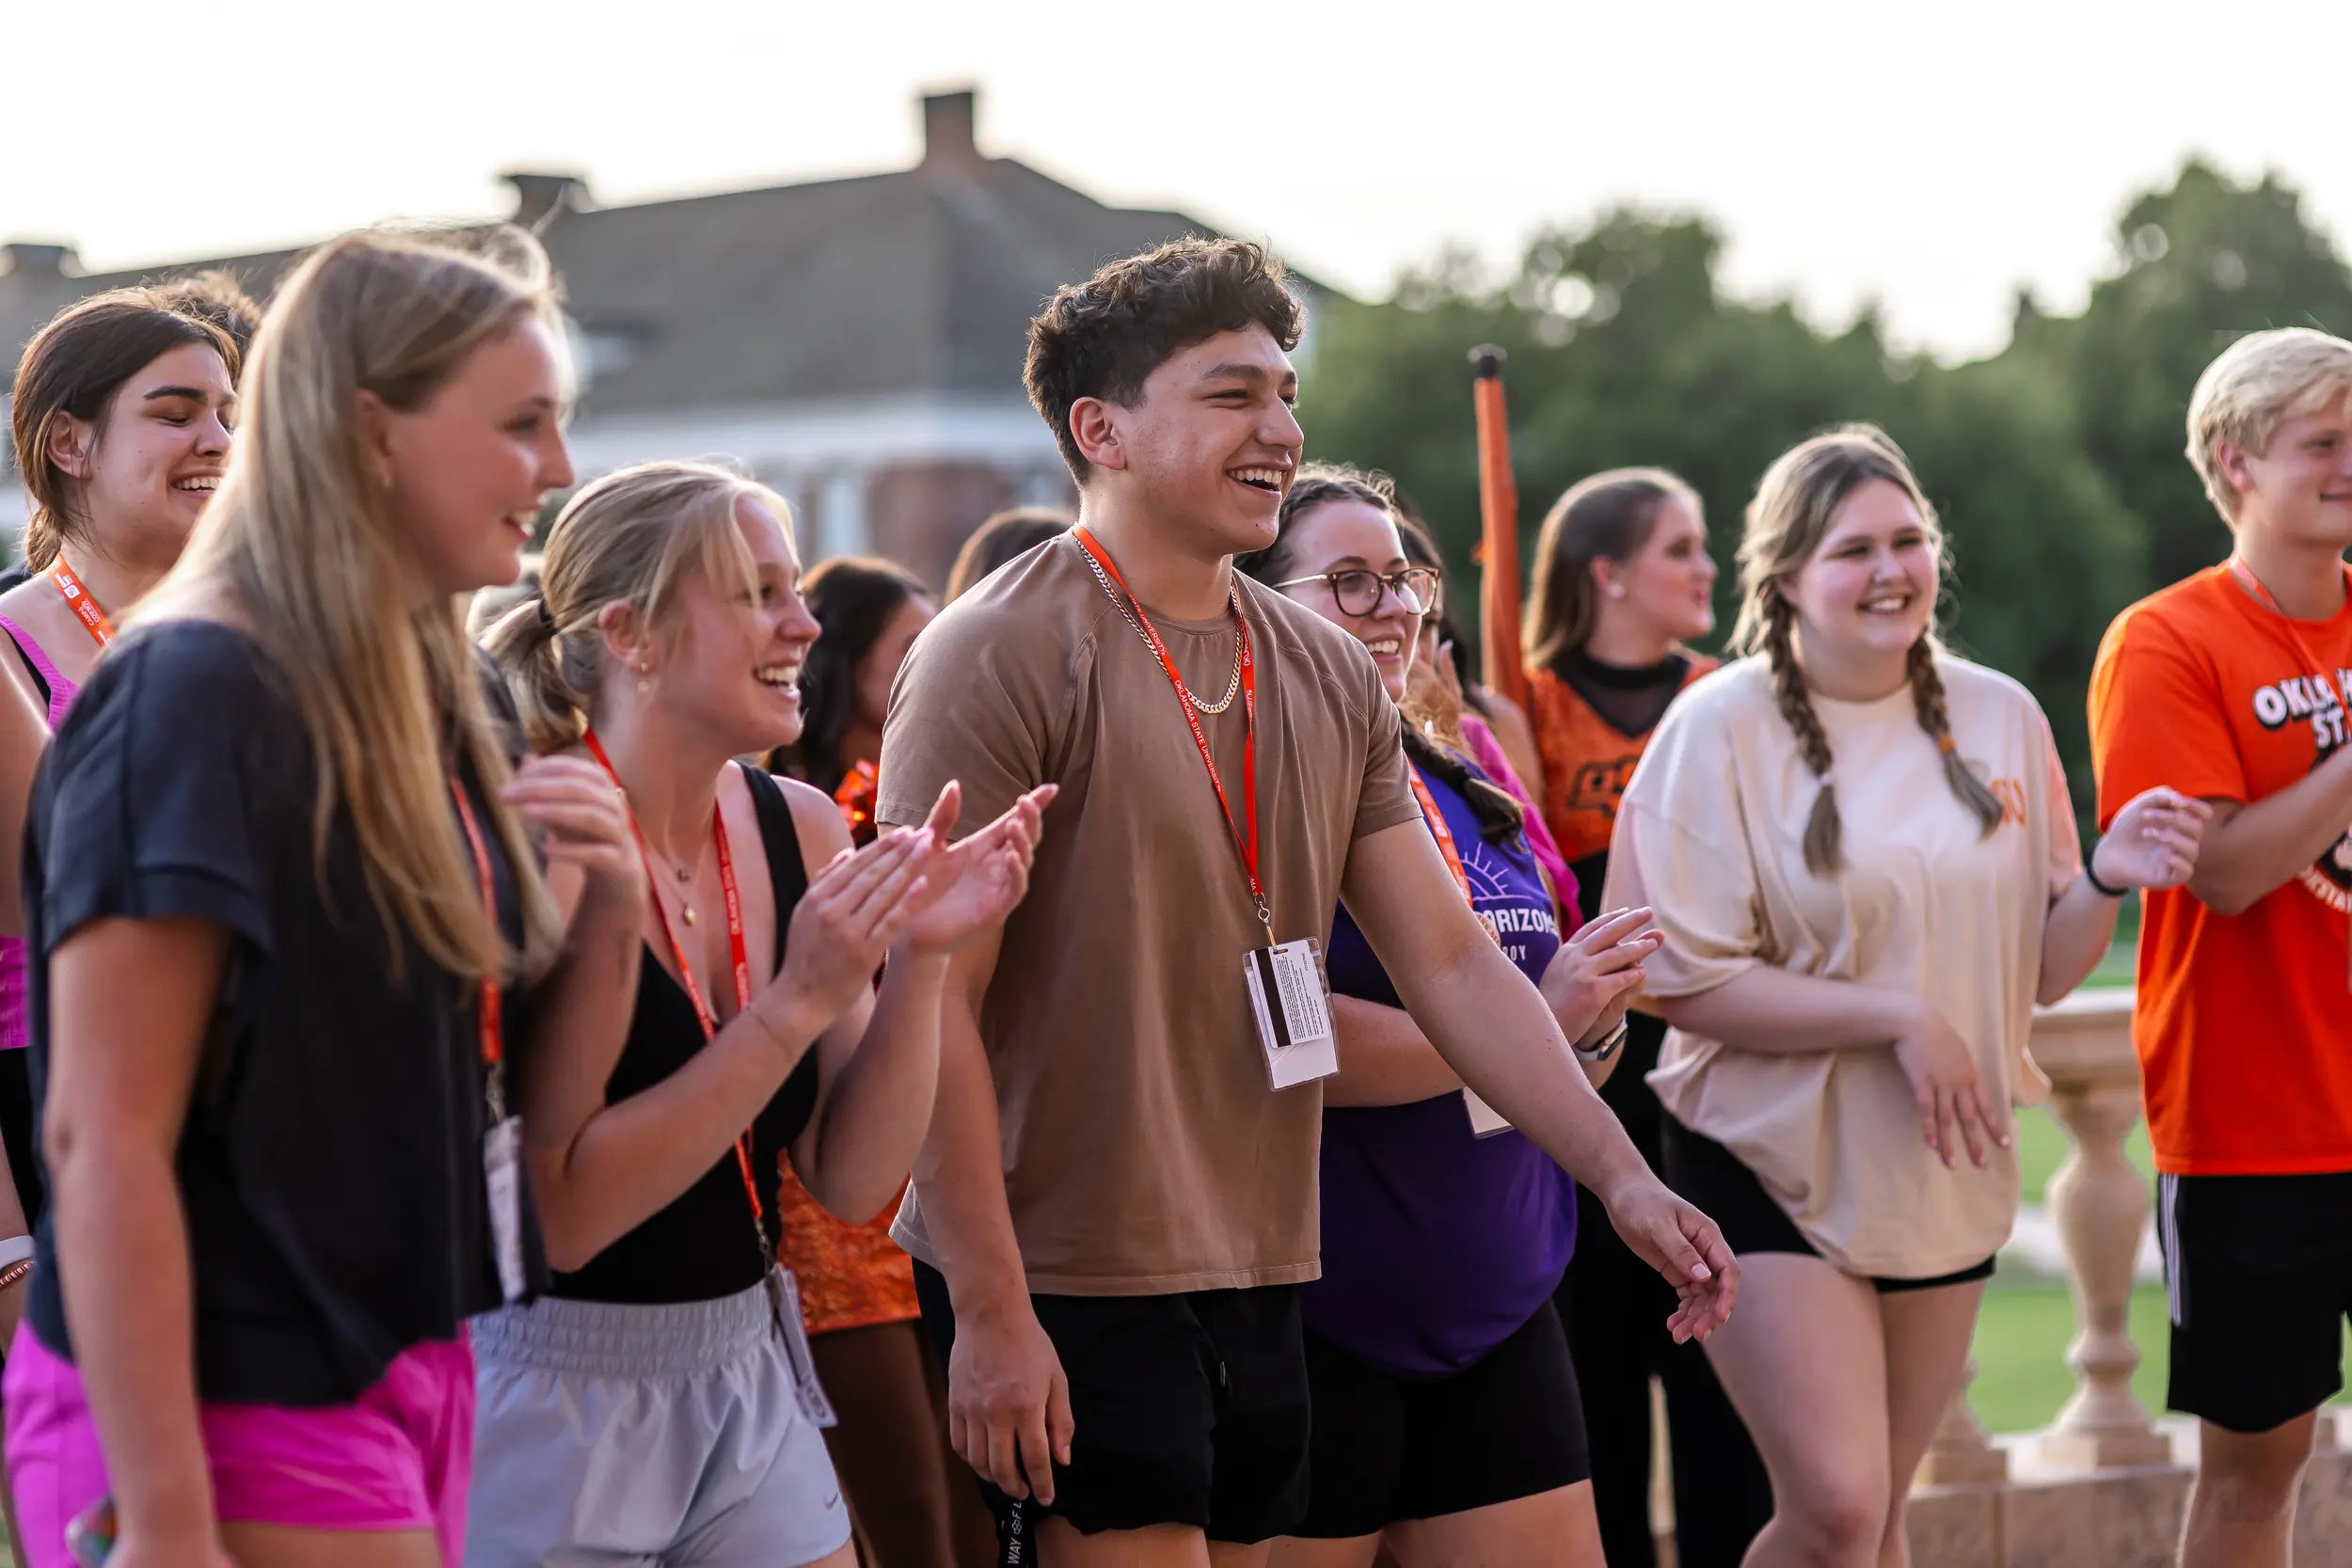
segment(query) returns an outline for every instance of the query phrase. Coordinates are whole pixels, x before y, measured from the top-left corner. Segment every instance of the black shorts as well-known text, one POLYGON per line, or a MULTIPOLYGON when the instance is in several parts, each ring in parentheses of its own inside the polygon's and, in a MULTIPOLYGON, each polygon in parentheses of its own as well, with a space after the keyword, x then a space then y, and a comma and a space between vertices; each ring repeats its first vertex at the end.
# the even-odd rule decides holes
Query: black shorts
MULTIPOLYGON (((1211 1540, 1247 1544, 1292 1532, 1307 1503, 1310 1405, 1297 1286, 1268 1286, 1158 1296, 1092 1297, 1037 1295, 1031 1301, 1067 1376, 1074 1427, 1070 1465, 1056 1465, 1052 1513, 1087 1534, 1170 1524, 1200 1527, 1211 1540)), ((919 1260, 914 1268, 924 1321, 946 1366, 956 1326, 945 1279, 919 1260)), ((994 1487, 982 1487, 1003 1528, 1034 1528, 1035 1504, 1019 1510, 994 1487)))
MULTIPOLYGON (((1756 1253, 1792 1253, 1818 1258, 1821 1255, 1804 1236, 1784 1209, 1765 1191, 1756 1174, 1724 1145, 1684 1127, 1671 1114, 1661 1117, 1661 1177, 1676 1193, 1713 1219, 1735 1256, 1756 1253)), ((1947 1275, 1921 1278, 1867 1276, 1867 1282, 1882 1294, 1924 1290, 1989 1279, 1994 1272, 1995 1258, 1988 1256, 1982 1262, 1947 1275)))
POLYGON ((1311 1444, 1311 1487, 1306 1519, 1290 1534, 1311 1539, 1346 1539, 1375 1534, 1393 1522, 1438 1517, 1536 1495, 1591 1479, 1591 1467, 1581 1396, 1563 1325, 1549 1299, 1527 1323, 1470 1369, 1436 1382, 1409 1382, 1375 1369, 1310 1328, 1305 1332, 1307 1364, 1315 1417, 1311 1444))
POLYGON ((2302 1175, 2158 1176, 2156 1226, 2164 1259, 2170 1323, 2169 1406, 2233 1432, 2261 1433, 2315 1409, 2343 1389, 2340 1352, 2347 1311, 2352 1309, 2352 1172, 2302 1175))

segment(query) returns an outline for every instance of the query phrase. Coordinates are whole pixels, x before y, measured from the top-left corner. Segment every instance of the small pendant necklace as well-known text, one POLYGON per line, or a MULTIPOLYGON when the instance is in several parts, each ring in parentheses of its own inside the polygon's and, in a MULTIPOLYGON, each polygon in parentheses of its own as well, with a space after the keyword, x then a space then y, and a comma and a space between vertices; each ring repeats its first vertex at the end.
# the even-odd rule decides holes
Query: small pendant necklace
POLYGON ((696 914, 691 899, 693 887, 699 876, 702 857, 698 855, 696 863, 691 868, 673 860, 665 854, 656 851, 657 855, 670 866, 677 882, 676 895, 685 925, 691 927, 696 924, 696 914))

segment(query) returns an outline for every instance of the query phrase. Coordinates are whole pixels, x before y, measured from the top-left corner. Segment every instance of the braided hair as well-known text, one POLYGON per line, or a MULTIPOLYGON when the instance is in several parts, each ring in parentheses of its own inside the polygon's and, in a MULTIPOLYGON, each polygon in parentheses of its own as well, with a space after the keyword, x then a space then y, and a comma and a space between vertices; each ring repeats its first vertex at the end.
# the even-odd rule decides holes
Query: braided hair
MULTIPOLYGON (((1830 744, 1805 686, 1794 645, 1795 611, 1781 585, 1808 561, 1820 546, 1838 507, 1860 486, 1874 480, 1895 483, 1910 498, 1933 540, 1941 562, 1948 552, 1935 515, 1899 446, 1877 427, 1855 423, 1812 437, 1783 455, 1768 469, 1749 508, 1738 558, 1742 578, 1742 603, 1731 641, 1737 653, 1763 655, 1770 671, 1778 712, 1796 738, 1800 756, 1820 784, 1804 832, 1803 850, 1807 869, 1824 878, 1844 868, 1841 824, 1835 795, 1830 744)), ((1947 701, 1937 663, 1940 645, 1931 627, 1908 650, 1906 671, 1918 724, 1939 750, 1947 785, 1989 835, 2002 821, 2003 807, 1980 775, 1960 756, 1950 728, 1947 701)))
MULTIPOLYGON (((1278 535, 1271 545, 1235 559, 1234 567, 1254 579, 1270 584, 1290 576, 1295 558, 1295 524, 1317 506, 1351 499, 1385 511, 1396 523, 1408 558, 1418 559, 1389 476, 1346 465, 1316 462, 1302 466, 1278 509, 1278 535)), ((1524 807, 1503 789, 1472 773, 1465 760, 1408 722, 1403 725, 1404 748, 1409 760, 1425 774, 1439 779, 1469 804, 1483 839, 1500 845, 1524 830, 1524 807)))

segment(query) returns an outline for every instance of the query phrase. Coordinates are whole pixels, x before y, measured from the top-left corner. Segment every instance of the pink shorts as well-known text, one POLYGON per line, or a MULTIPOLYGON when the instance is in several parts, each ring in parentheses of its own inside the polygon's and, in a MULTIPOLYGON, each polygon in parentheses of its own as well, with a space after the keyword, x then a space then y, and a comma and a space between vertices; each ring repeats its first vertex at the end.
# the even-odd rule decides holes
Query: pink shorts
MULTIPOLYGON (((474 1421, 475 1378, 471 1350, 462 1339, 412 1346, 353 1404, 311 1409, 206 1402, 199 1413, 218 1518, 332 1531, 433 1530, 448 1565, 461 1561, 474 1421)), ((69 1521, 110 1492, 99 1439, 76 1369, 40 1341, 28 1323, 21 1329, 6 1360, 6 1453, 27 1568, 73 1568, 63 1539, 69 1521)))

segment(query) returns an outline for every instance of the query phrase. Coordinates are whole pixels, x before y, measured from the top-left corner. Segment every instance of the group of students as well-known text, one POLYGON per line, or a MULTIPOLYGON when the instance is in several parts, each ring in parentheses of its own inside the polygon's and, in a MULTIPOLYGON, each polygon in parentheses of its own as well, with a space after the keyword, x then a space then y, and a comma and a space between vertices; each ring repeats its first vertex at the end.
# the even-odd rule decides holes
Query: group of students
POLYGON ((2352 891, 2352 346, 2314 332, 2257 333, 2221 356, 2190 404, 2190 454, 2237 543, 2229 563, 2126 611, 2103 647, 2091 694, 2103 836, 2085 857, 2048 724, 2025 689, 1938 644, 1946 540, 1900 449, 1860 425, 1806 439, 1765 472, 1743 523, 1733 663, 1704 659, 1716 574, 1696 494, 1654 468, 1596 475, 1551 510, 1538 545, 1525 710, 1461 677, 1437 550, 1377 473, 1303 461, 1292 364, 1302 309, 1256 246, 1188 240, 1108 264, 1032 323, 1025 382, 1078 483, 1080 513, 993 521, 946 596, 876 562, 802 569, 782 499, 723 467, 654 462, 580 484, 548 529, 536 580, 467 635, 467 598, 516 581, 547 497, 570 490, 561 321, 544 254, 508 231, 347 236, 301 261, 261 316, 215 278, 71 306, 26 348, 12 404, 18 462, 36 509, 0 697, 0 1123, 23 1225, 0 1212, 7 1464, 26 1563, 205 1564, 818 1563, 872 1561, 1340 1565, 1646 1562, 1651 1377, 1664 1384, 1684 1562, 1900 1563, 1908 1481, 1960 1386, 1979 1298, 2019 1202, 2011 1112, 2047 1089, 2026 1049, 2031 1014, 2090 973, 2129 892, 2146 892, 2138 1003, 2173 1319, 2173 1403, 2206 1421, 2185 1560, 2277 1563, 2352 1288, 2352 1080, 2329 1052, 2352 891))

